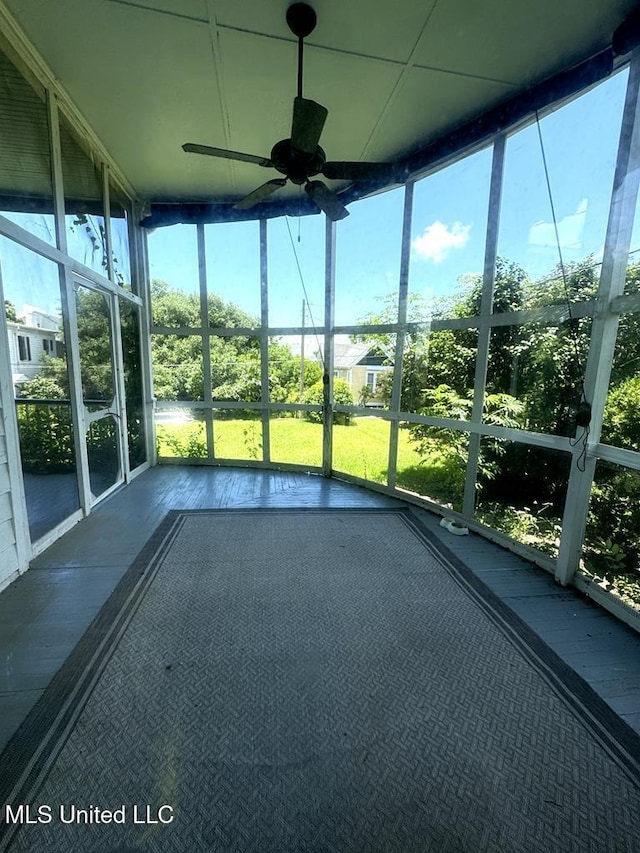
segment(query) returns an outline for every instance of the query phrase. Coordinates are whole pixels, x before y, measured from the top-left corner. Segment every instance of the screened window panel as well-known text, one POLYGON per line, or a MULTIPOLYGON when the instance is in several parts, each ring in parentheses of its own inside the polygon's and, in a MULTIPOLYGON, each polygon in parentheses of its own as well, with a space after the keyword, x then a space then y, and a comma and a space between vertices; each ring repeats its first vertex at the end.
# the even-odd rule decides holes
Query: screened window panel
POLYGON ((60 114, 60 139, 64 190, 65 212, 65 226, 68 251, 71 256, 106 278, 108 274, 108 266, 102 179, 100 166, 82 146, 75 136, 66 118, 60 114))
POLYGON ((147 460, 147 452, 144 427, 144 408, 143 373, 140 328, 140 308, 121 298, 119 302, 120 312, 120 324, 123 358, 129 461, 132 470, 147 460))
POLYGON ((158 410, 155 414, 155 420, 157 439, 157 449, 159 458, 189 458, 206 459, 208 454, 205 421, 206 417, 206 410, 193 408, 185 409, 174 409, 158 410))
POLYGON ((112 260, 114 276, 116 283, 130 290, 132 285, 129 237, 129 230, 131 222, 131 204, 128 198, 111 183, 109 188, 110 204, 110 222, 112 249, 112 260))
POLYGON ((397 322, 401 246, 404 200, 404 188, 399 188, 356 202, 350 206, 350 216, 337 224, 336 243, 335 324, 340 325, 386 322, 397 322))
POLYGON ((450 165, 417 182, 414 189, 410 257, 408 319, 415 321, 427 320, 433 317, 474 316, 480 313, 487 219, 493 148, 487 148, 450 165))
POLYGON ((595 293, 606 232, 628 74, 625 69, 604 82, 560 107, 546 116, 510 136, 506 146, 498 247, 498 256, 512 288, 494 302, 494 313, 527 307, 561 303, 589 298, 595 293), (567 293, 560 267, 561 256, 567 278, 567 293))
POLYGON ((179 224, 157 230, 147 236, 151 290, 152 321, 154 325, 174 328, 183 327, 201 327, 197 234, 196 225, 179 224))
POLYGON ((53 199, 50 144, 47 109, 44 99, 36 92, 4 53, 0 52, 0 155, 0 214, 10 219, 32 234, 53 245, 56 241, 53 213, 53 199))
POLYGON ((335 412, 333 427, 333 468, 337 471, 343 472, 359 478, 386 485, 388 478, 388 464, 390 433, 390 422, 377 417, 357 417, 341 412, 335 412))
POLYGON ((580 573, 599 583, 600 587, 636 609, 640 609, 640 493, 640 472, 606 462, 598 461, 590 497, 589 511, 580 567, 580 573))
POLYGON ((458 512, 462 510, 469 441, 468 434, 454 429, 448 430, 427 425, 401 422, 399 431, 396 470, 396 484, 400 488, 418 495, 436 503, 449 506, 458 512))
POLYGON ((261 309, 259 241, 259 223, 255 221, 232 223, 222 223, 204 226, 209 316, 209 327, 239 327, 253 328, 260 325, 261 309))
POLYGON ((555 558, 558 554, 563 513, 572 459, 570 453, 486 437, 481 439, 477 494, 476 518, 484 524, 504 533, 512 539, 555 558))
POLYGON ((294 327, 302 325, 304 311, 304 327, 318 327, 324 324, 324 308, 325 218, 320 216, 307 216, 297 221, 289 216, 270 220, 267 224, 268 258, 268 288, 269 325, 273 327, 282 326, 294 327))

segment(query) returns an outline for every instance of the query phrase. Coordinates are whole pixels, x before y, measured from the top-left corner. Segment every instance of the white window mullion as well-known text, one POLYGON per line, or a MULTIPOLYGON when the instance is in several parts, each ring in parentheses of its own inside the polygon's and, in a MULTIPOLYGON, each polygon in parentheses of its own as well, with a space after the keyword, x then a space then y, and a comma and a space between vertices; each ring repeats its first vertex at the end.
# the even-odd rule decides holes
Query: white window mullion
POLYGON ((92 502, 89 473, 88 453, 86 439, 86 412, 83 401, 79 344, 77 331, 76 287, 71 271, 68 267, 61 267, 60 277, 61 288, 62 313, 67 355, 67 365, 71 406, 80 505, 85 515, 89 513, 92 502))
POLYGON ((128 482, 130 478, 129 456, 126 399, 124 376, 122 338, 119 301, 117 295, 109 293, 108 298, 111 308, 113 323, 112 355, 115 375, 116 409, 118 425, 120 465, 124 481, 128 482))
MULTIPOLYGON (((494 140, 492 170, 489 197, 480 320, 479 325, 474 384, 474 392, 471 422, 477 425, 482 423, 491 331, 497 250, 506 139, 502 134, 494 140)), ((463 515, 470 520, 474 518, 477 480, 480 453, 481 434, 475 431, 470 433, 466 475, 463 502, 463 515)))
POLYGON ((324 385, 323 406, 323 474, 327 477, 331 476, 332 464, 333 410, 334 348, 335 289, 336 230, 336 223, 326 218, 325 267, 325 336, 323 381, 324 385))
POLYGON ((201 223, 196 226, 197 232, 197 245, 200 303, 201 332, 203 367, 203 394, 207 451, 208 459, 215 459, 212 402, 211 353, 210 341, 211 337, 209 324, 207 274, 204 225, 201 223))
POLYGON ((60 141, 59 116, 55 95, 49 90, 47 90, 47 104, 50 138, 50 145, 52 172, 54 211, 56 234, 56 243, 61 252, 67 253, 67 237, 65 219, 65 210, 64 187, 62 160, 60 141))
MULTIPOLYGON (((414 182, 410 182, 405 188, 400 268, 399 275, 399 291, 396 342, 394 360, 392 387, 391 412, 397 415, 401 409, 404 347, 406 330, 408 297, 408 281, 410 254, 413 201, 414 182)), ((388 485, 393 488, 396 484, 398 443, 399 443, 399 422, 397 416, 391 421, 388 463, 388 485)), ((374 375, 374 389, 376 384, 374 375)))
POLYGON ((266 464, 271 462, 270 433, 269 386, 269 351, 268 322, 268 245, 267 241, 268 223, 266 219, 260 219, 259 245, 260 267, 261 328, 261 335, 260 339, 261 351, 261 402, 265 407, 262 412, 263 460, 266 464))
MULTIPOLYGON (((145 439, 147 459, 151 465, 155 465, 157 461, 156 436, 154 417, 153 370, 151 351, 151 309, 150 280, 147 250, 147 237, 140 225, 135 225, 133 230, 134 236, 133 244, 134 249, 132 273, 134 279, 133 284, 137 283, 135 290, 138 296, 142 298, 142 306, 138 313, 140 338, 145 439)), ((142 213, 142 208, 134 204, 134 216, 137 222, 142 213)))

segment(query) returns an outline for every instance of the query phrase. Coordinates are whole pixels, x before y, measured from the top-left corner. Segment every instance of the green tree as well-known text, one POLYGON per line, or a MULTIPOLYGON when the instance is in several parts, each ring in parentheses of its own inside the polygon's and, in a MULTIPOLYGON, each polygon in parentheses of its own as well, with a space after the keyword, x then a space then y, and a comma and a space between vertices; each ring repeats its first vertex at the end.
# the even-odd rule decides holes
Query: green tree
POLYGON ((622 381, 609 392, 604 415, 602 434, 602 441, 606 443, 629 449, 640 451, 640 420, 638 416, 640 409, 640 376, 632 376, 622 381))
MULTIPOLYGON (((275 341, 269 341, 269 397, 272 402, 278 402, 297 403, 301 402, 300 393, 301 359, 299 355, 294 355, 289 345, 275 341)), ((322 378, 322 366, 318 361, 308 358, 304 359, 303 381, 303 393, 322 378)))
MULTIPOLYGON (((175 334, 153 335, 152 340, 152 354, 154 374, 154 391, 161 400, 203 400, 204 389, 202 336, 176 330, 175 334)), ((209 340, 213 399, 255 401, 260 399, 260 348, 258 339, 245 336, 223 338, 215 335, 209 340)), ((187 294, 159 280, 154 280, 151 285, 153 321, 156 326, 179 330, 201 328, 200 301, 196 294, 187 294)), ((208 296, 208 321, 211 328, 252 328, 257 324, 257 320, 231 303, 227 303, 214 293, 208 296)))
MULTIPOLYGON (((158 334, 151 337, 155 395, 164 400, 202 400, 204 395, 202 339, 200 335, 186 333, 186 329, 200 329, 200 298, 171 287, 164 281, 154 280, 151 286, 154 325, 177 330, 174 334, 158 334)), ((225 336, 213 334, 210 339, 211 380, 213 400, 258 402, 261 398, 261 351, 259 338, 244 334, 225 336)), ((269 342, 269 397, 272 402, 295 402, 299 401, 300 359, 284 344, 274 340, 269 342)), ((208 294, 207 317, 210 329, 253 329, 259 325, 259 320, 216 294, 208 294)), ((304 374, 304 387, 308 388, 321 377, 321 366, 307 359, 304 374)))
POLYGON ((200 327, 200 306, 199 297, 192 293, 188 294, 176 288, 171 288, 169 284, 163 281, 155 279, 151 281, 151 300, 153 320, 153 325, 172 328, 189 327, 200 327))
POLYGON ((7 321, 12 322, 18 322, 18 317, 16 309, 12 302, 6 299, 4 303, 5 307, 5 316, 7 321))
POLYGON ((81 379, 84 399, 108 402, 114 397, 114 386, 112 348, 111 340, 112 332, 109 306, 105 297, 102 293, 81 286, 76 293, 76 305, 81 379))

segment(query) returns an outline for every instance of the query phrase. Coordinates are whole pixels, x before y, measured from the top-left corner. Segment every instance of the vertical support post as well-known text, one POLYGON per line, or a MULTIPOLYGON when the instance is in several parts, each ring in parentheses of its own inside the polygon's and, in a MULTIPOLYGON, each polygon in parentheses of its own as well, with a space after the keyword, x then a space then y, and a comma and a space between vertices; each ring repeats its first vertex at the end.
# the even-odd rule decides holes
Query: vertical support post
POLYGON ((113 322, 113 331, 112 354, 115 375, 116 397, 118 422, 119 448, 119 455, 123 481, 129 482, 130 478, 127 419, 122 340, 122 333, 119 298, 116 293, 112 293, 107 296, 110 303, 113 322))
POLYGON ((301 330, 302 328, 301 337, 300 360, 299 393, 300 399, 302 401, 304 394, 304 378, 305 338, 305 324, 306 320, 305 313, 305 307, 306 305, 304 297, 302 300, 301 319, 301 330))
MULTIPOLYGON (((588 447, 593 447, 599 443, 620 317, 610 311, 611 300, 624 292, 629 253, 640 182, 640 53, 636 52, 631 64, 623 115, 617 161, 595 313, 591 332, 589 352, 584 381, 585 395, 592 408, 588 447)), ((561 542, 556 566, 556 580, 563 585, 570 583, 579 565, 587 520, 589 503, 596 465, 596 456, 589 452, 583 466, 577 466, 585 436, 582 428, 578 428, 563 517, 561 542)))
POLYGON ((69 383, 75 450, 77 468, 80 505, 85 515, 89 513, 92 504, 86 436, 87 427, 81 380, 79 343, 77 333, 78 326, 75 293, 75 283, 70 267, 59 266, 63 324, 68 365, 69 383))
MULTIPOLYGON (((480 320, 478 335, 478 346, 475 369, 474 390, 471 423, 479 426, 482 422, 491 330, 490 322, 493 309, 493 300, 497 254, 497 248, 506 139, 502 134, 494 141, 486 236, 480 320)), ((463 500, 463 516, 471 521, 474 514, 481 437, 479 432, 471 430, 469 437, 469 448, 463 500)))
POLYGON ((262 416, 262 433, 263 461, 269 463, 271 459, 270 442, 270 411, 269 407, 270 399, 269 376, 269 344, 268 329, 269 325, 268 306, 268 224, 266 219, 261 219, 259 235, 260 269, 261 315, 261 400, 263 405, 262 416))
POLYGON ((397 456, 399 437, 399 413, 401 409, 404 348, 408 308, 408 279, 410 254, 414 182, 410 182, 405 187, 399 282, 398 310, 392 388, 392 395, 390 409, 393 417, 390 428, 390 434, 387 482, 389 487, 394 488, 396 484, 397 464, 397 456))
MULTIPOLYGON (((70 266, 58 265, 59 283, 70 395, 70 403, 80 507, 85 515, 90 512, 92 501, 90 483, 86 437, 87 427, 82 392, 79 345, 77 335, 77 316, 75 296, 75 284, 70 266)), ((59 117, 55 95, 47 89, 47 107, 49 127, 56 234, 58 248, 66 253, 68 249, 65 218, 64 181, 62 164, 59 117)), ((103 169, 103 194, 105 174, 103 169)), ((122 455, 122 439, 119 451, 122 455)))
MULTIPOLYGON (((156 435, 154 417, 153 370, 151 351, 151 316, 152 308, 146 232, 137 224, 133 228, 133 241, 134 253, 132 266, 134 291, 142 298, 143 306, 138 315, 139 319, 142 375, 144 425, 147 455, 150 465, 157 465, 156 435)), ((134 217, 138 223, 142 215, 142 209, 138 206, 134 206, 134 217)))
POLYGON ((333 405, 334 341, 335 303, 335 269, 336 247, 336 223, 326 218, 325 265, 325 333, 323 386, 324 390, 323 399, 323 476, 330 477, 332 469, 333 405))
POLYGON ((207 451, 207 456, 210 460, 215 457, 214 448, 211 375, 211 354, 208 309, 207 275, 204 225, 200 222, 197 226, 197 246, 200 304, 200 314, 202 349, 203 365, 203 394, 207 451))
POLYGON ((109 170, 107 164, 102 164, 102 188, 103 192, 105 241, 106 267, 104 274, 110 281, 115 282, 115 272, 113 260, 114 255, 112 243, 111 228, 111 212, 110 197, 109 170))
POLYGON ((64 253, 68 252, 65 218, 65 206, 63 180, 63 172, 60 139, 59 117, 56 98, 51 90, 47 90, 47 105, 51 162, 52 170, 54 213, 54 217, 56 232, 56 242, 59 249, 64 253))

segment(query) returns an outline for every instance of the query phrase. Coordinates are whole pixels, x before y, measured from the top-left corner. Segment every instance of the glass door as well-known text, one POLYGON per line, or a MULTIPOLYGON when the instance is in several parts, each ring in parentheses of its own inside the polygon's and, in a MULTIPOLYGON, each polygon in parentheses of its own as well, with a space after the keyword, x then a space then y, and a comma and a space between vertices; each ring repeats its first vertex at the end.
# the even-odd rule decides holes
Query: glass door
POLYGON ((75 294, 80 373, 87 454, 88 480, 90 491, 91 504, 123 482, 124 473, 120 397, 117 378, 116 364, 114 298, 111 294, 92 285, 76 281, 75 294))

